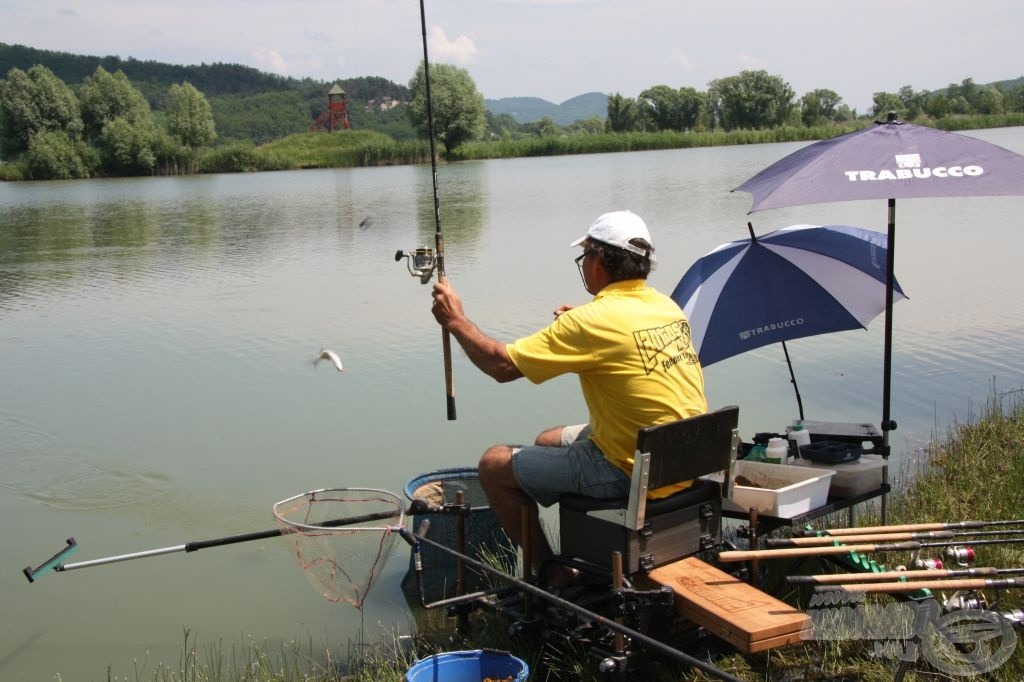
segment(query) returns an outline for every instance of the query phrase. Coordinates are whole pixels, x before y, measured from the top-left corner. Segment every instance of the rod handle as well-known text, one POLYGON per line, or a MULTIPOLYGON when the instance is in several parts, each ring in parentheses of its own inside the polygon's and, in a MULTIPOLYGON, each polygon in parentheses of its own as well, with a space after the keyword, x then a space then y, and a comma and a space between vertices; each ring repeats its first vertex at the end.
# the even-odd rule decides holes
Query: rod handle
MULTIPOLYGON (((450 332, 446 329, 442 329, 442 343, 447 409, 447 419, 451 421, 456 419, 456 411, 451 351, 451 341, 450 332)), ((443 284, 447 284, 447 278, 443 271, 439 269, 438 278, 439 282, 443 284)), ((443 248, 443 242, 439 242, 443 248)))

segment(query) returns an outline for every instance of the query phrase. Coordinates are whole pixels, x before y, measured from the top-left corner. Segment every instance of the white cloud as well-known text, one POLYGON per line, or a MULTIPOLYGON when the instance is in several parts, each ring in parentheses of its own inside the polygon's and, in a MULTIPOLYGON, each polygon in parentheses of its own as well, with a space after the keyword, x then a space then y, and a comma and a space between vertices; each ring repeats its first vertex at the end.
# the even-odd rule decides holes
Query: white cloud
POLYGON ((252 50, 252 56, 258 68, 281 75, 287 75, 289 72, 289 63, 277 50, 259 47, 252 50))
POLYGON ((762 59, 748 53, 738 53, 736 60, 737 62, 742 68, 752 70, 763 70, 768 68, 769 64, 768 62, 762 59))
POLYGON ((666 63, 670 66, 677 66, 690 72, 696 68, 690 60, 688 56, 682 49, 676 48, 672 48, 666 63))
POLYGON ((437 60, 462 65, 472 64, 477 61, 479 51, 472 39, 464 35, 460 35, 453 40, 449 41, 444 31, 440 27, 434 26, 430 32, 429 45, 431 61, 437 60))

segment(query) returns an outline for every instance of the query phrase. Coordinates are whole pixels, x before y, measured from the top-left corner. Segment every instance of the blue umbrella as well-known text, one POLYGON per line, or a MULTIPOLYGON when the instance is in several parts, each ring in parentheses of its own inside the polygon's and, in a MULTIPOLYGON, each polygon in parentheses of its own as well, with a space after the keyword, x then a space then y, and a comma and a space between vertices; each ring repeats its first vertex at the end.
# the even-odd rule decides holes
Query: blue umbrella
MULTIPOLYGON (((794 225, 757 238, 748 222, 751 238, 721 245, 692 264, 672 293, 672 297, 683 309, 690 323, 693 344, 703 366, 773 343, 782 343, 797 397, 801 420, 804 412, 784 341, 816 335, 867 327, 868 323, 886 308, 887 256, 887 235, 858 227, 794 225)), ((899 298, 905 297, 898 284, 894 285, 899 298)))

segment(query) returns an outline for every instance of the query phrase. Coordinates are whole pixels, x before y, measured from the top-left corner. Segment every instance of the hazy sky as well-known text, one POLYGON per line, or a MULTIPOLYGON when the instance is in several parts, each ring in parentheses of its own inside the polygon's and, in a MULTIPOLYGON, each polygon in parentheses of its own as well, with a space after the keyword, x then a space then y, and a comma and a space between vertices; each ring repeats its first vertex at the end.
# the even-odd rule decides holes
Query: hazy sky
MULTIPOLYGON (((430 63, 451 63, 467 69, 486 99, 532 95, 557 103, 586 92, 597 91, 634 97, 647 87, 660 84, 705 90, 711 80, 759 68, 784 78, 799 96, 818 87, 832 89, 861 114, 870 108, 874 91, 894 92, 908 84, 916 90, 935 90, 969 77, 979 84, 1024 76, 1024 0, 724 0, 425 0, 430 63)), ((114 55, 179 64, 238 63, 284 75, 328 80, 375 75, 407 84, 423 55, 418 0, 0 0, 0 42, 89 55, 114 55)))

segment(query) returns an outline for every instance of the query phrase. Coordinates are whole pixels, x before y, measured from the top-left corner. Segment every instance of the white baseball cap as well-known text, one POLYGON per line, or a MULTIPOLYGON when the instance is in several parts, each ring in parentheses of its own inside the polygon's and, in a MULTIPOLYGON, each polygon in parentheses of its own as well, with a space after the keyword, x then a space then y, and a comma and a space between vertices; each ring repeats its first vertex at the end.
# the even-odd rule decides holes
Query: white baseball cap
POLYGON ((620 248, 648 258, 653 261, 655 256, 647 250, 630 243, 630 239, 641 238, 653 246, 647 226, 639 216, 627 210, 621 210, 606 213, 599 216, 591 225, 584 236, 570 244, 571 247, 578 246, 588 239, 594 240, 620 248))

